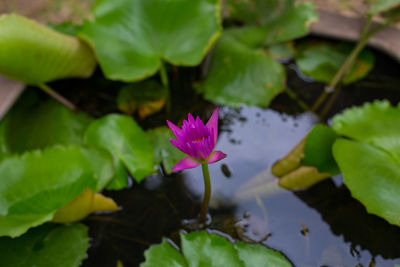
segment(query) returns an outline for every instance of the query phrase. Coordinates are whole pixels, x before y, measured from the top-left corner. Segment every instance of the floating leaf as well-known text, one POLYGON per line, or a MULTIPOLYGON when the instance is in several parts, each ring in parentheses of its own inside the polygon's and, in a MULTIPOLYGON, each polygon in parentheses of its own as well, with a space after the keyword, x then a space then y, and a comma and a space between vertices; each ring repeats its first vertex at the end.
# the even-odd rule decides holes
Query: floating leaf
POLYGON ((391 152, 395 156, 400 159, 400 106, 393 108, 388 101, 374 101, 376 102, 364 104, 362 107, 357 107, 348 109, 342 114, 335 116, 332 122, 333 128, 340 134, 364 143, 367 143, 391 152))
POLYGON ((223 35, 216 45, 213 55, 208 76, 199 89, 203 93, 205 98, 211 101, 235 107, 239 106, 243 104, 254 106, 267 107, 272 99, 280 92, 284 90, 285 73, 282 65, 274 60, 273 58, 268 56, 260 49, 253 49, 243 44, 231 35, 231 31, 225 31, 223 35))
POLYGON ((83 144, 83 135, 89 123, 93 120, 84 113, 77 113, 70 110, 54 100, 51 99, 44 102, 38 101, 36 95, 32 92, 26 92, 8 114, 5 119, 0 122, 0 136, 2 136, 4 149, 11 153, 22 153, 28 150, 41 149, 49 146, 58 145, 83 144))
POLYGON ((233 244, 225 238, 216 234, 210 234, 204 231, 199 232, 194 232, 187 234, 181 233, 182 256, 171 244, 164 239, 161 244, 150 247, 145 253, 146 262, 139 265, 142 267, 150 267, 154 266, 161 267, 195 267, 207 266, 214 267, 224 267, 228 266, 233 267, 279 267, 292 266, 290 262, 281 254, 277 252, 258 244, 251 245, 241 242, 233 244))
POLYGON ((344 182, 351 192, 353 197, 359 200, 366 208, 368 212, 379 216, 391 223, 400 226, 400 219, 399 215, 400 211, 400 160, 396 158, 390 153, 371 145, 343 139, 339 139, 333 146, 333 150, 334 156, 344 176, 344 182))
MULTIPOLYGON (((146 134, 132 118, 124 115, 111 114, 93 122, 86 131, 85 138, 87 143, 102 147, 110 151, 114 158, 114 164, 117 168, 122 161, 123 166, 127 168, 137 182, 141 181, 148 175, 153 173, 154 159, 154 150, 146 134)), ((127 185, 125 172, 125 175, 121 175, 113 178, 113 181, 117 179, 120 183, 122 188, 127 185)))
POLYGON ((155 153, 154 157, 157 170, 159 164, 162 163, 164 170, 166 174, 172 174, 172 169, 181 159, 185 157, 185 154, 177 149, 171 144, 170 139, 175 138, 170 129, 166 127, 161 127, 154 129, 148 131, 147 134, 151 141, 153 145, 155 153))
POLYGON ((333 155, 343 173, 345 183, 355 198, 365 205, 368 212, 382 217, 391 223, 400 226, 400 152, 400 129, 399 125, 400 111, 400 107, 391 107, 387 101, 376 101, 376 102, 347 110, 343 114, 335 116, 333 123, 333 127, 338 133, 354 140, 338 139, 333 146, 333 155))
POLYGON ((113 175, 112 161, 108 153, 97 149, 72 146, 73 147, 54 147, 26 153, 20 156, 15 156, 4 159, 0 164, 0 236, 6 235, 14 237, 23 234, 31 227, 39 225, 52 219, 55 212, 60 208, 81 194, 85 189, 90 188, 96 192, 103 188, 113 175))
POLYGON ((139 115, 142 119, 152 114, 157 112, 162 109, 168 96, 168 90, 155 81, 149 80, 144 81, 127 85, 122 88, 119 93, 117 99, 118 108, 125 113, 129 115, 133 114, 137 111, 139 115))
POLYGON ((385 12, 390 10, 391 9, 396 8, 400 6, 400 0, 374 0, 368 11, 369 15, 376 15, 374 14, 385 12))
POLYGON ((332 148, 333 144, 339 136, 333 129, 327 126, 319 124, 313 128, 307 136, 304 148, 304 157, 301 161, 302 165, 311 166, 316 167, 320 173, 330 173, 332 176, 341 173, 333 157, 332 152, 332 148))
MULTIPOLYGON (((351 52, 353 48, 353 45, 345 43, 336 44, 332 44, 324 42, 314 43, 316 42, 307 42, 297 46, 297 51, 296 60, 301 72, 317 81, 329 84, 345 61, 347 57, 351 52)), ((374 57, 371 51, 367 49, 361 50, 361 52, 343 82, 347 84, 354 82, 363 78, 370 72, 374 65, 374 57)))
POLYGON ((267 45, 287 41, 304 36, 309 32, 310 25, 318 19, 318 15, 314 9, 314 5, 309 3, 298 3, 294 0, 275 0, 271 1, 257 0, 227 0, 227 7, 231 18, 244 22, 246 26, 241 29, 243 35, 253 38, 257 38, 260 46, 262 44, 267 45))
POLYGON ((89 77, 92 73, 96 65, 96 61, 92 52, 88 46, 76 38, 52 30, 34 21, 15 14, 0 16, 0 73, 4 76, 30 84, 36 85, 48 82, 54 80, 69 77, 89 77))
POLYGON ((105 75, 111 79, 127 81, 139 80, 152 75, 160 68, 163 60, 175 65, 186 65, 193 66, 199 64, 212 45, 221 33, 220 10, 220 0, 116 0, 112 1, 106 0, 98 0, 95 5, 93 11, 95 19, 91 22, 86 22, 83 27, 80 36, 90 44, 95 51, 105 75))
POLYGON ((63 225, 47 224, 31 230, 21 237, 12 239, 13 238, 5 237, 0 238, 0 258, 2 267, 31 266, 47 266, 70 267, 78 267, 85 258, 89 243, 88 231, 87 227, 81 224, 63 225))

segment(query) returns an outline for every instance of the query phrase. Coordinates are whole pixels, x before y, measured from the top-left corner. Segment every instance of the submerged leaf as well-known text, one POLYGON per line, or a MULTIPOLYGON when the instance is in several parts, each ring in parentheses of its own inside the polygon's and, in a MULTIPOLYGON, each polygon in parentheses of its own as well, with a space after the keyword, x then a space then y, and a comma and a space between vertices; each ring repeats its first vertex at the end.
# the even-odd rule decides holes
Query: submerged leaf
MULTIPOLYGON (((323 42, 316 43, 314 42, 307 42, 297 46, 296 61, 302 73, 313 78, 314 80, 328 84, 332 81, 336 73, 344 63, 347 57, 351 52, 354 47, 350 44, 344 43, 334 44, 323 42)), ((348 84, 364 78, 372 69, 374 65, 374 57, 371 51, 365 48, 359 55, 343 82, 344 84, 348 84)))
POLYGON ((225 238, 216 234, 210 234, 204 230, 200 232, 194 232, 187 234, 181 233, 181 243, 183 256, 168 242, 164 239, 161 244, 152 246, 145 253, 146 262, 139 265, 142 267, 150 267, 154 266, 161 267, 168 267, 172 266, 177 267, 200 267, 204 266, 215 267, 236 267, 271 267, 292 266, 290 262, 280 253, 272 250, 256 243, 252 245, 241 242, 237 242, 233 244, 225 238))
POLYGON ((267 107, 272 99, 280 92, 284 90, 285 73, 282 65, 274 60, 273 58, 268 56, 260 49, 254 49, 249 47, 242 43, 232 36, 231 31, 226 31, 216 45, 211 62, 210 69, 208 76, 199 89, 203 93, 205 98, 211 101, 235 107, 239 106, 243 104, 254 106, 267 107))
POLYGON ((151 141, 153 145, 155 154, 154 159, 157 168, 160 163, 162 163, 165 173, 169 175, 172 173, 172 169, 180 160, 186 156, 184 153, 177 149, 171 144, 170 139, 174 138, 174 136, 170 129, 166 127, 162 127, 154 129, 148 131, 147 134, 151 141))
POLYGON ((69 77, 89 77, 92 73, 96 65, 96 60, 91 50, 86 44, 74 37, 59 33, 40 24, 34 21, 15 14, 0 16, 0 74, 25 83, 37 85, 58 79, 69 77))
POLYGON ((85 258, 87 249, 89 248, 89 239, 87 227, 81 224, 63 225, 47 224, 31 230, 21 237, 12 239, 13 238, 5 237, 0 238, 0 258, 2 267, 31 266, 47 266, 70 267, 78 267, 85 258))
POLYGON ((0 236, 6 235, 14 237, 23 234, 32 226, 36 226, 52 219, 55 212, 60 208, 81 194, 85 189, 90 188, 96 192, 103 188, 109 181, 113 174, 112 162, 108 153, 97 149, 72 146, 73 147, 55 147, 26 153, 21 156, 15 156, 7 158, 0 163, 0 236))
POLYGON ((366 104, 361 107, 357 107, 346 110, 343 114, 337 115, 333 120, 333 128, 340 134, 355 140, 353 141, 341 138, 336 141, 333 147, 333 151, 334 157, 343 173, 345 183, 355 198, 365 205, 368 212, 382 217, 391 223, 400 226, 400 141, 400 107, 393 107, 386 101, 375 101, 374 103, 366 104))
MULTIPOLYGON (((137 182, 141 181, 147 176, 153 172, 154 160, 154 150, 146 134, 132 118, 124 115, 111 114, 93 122, 86 131, 85 137, 85 141, 89 144, 97 145, 106 149, 114 156, 114 166, 119 167, 122 161, 123 166, 127 168, 137 182)), ((127 185, 126 178, 127 180, 126 173, 119 173, 121 176, 114 177, 113 180, 118 179, 121 183, 122 187, 116 189, 121 189, 127 185)))
POLYGON ((86 22, 81 31, 80 36, 90 44, 95 51, 105 75, 110 79, 129 81, 139 80, 152 75, 160 69, 163 60, 175 65, 186 65, 193 66, 199 64, 212 45, 221 33, 220 10, 220 0, 112 0, 98 0, 95 5, 93 11, 95 19, 91 22, 86 22))
POLYGON ((161 110, 165 103, 168 96, 168 90, 156 82, 151 80, 146 80, 146 81, 135 83, 129 84, 123 87, 120 91, 118 95, 117 100, 118 108, 125 113, 129 115, 133 115, 137 111, 140 118, 143 119, 148 116, 161 110))

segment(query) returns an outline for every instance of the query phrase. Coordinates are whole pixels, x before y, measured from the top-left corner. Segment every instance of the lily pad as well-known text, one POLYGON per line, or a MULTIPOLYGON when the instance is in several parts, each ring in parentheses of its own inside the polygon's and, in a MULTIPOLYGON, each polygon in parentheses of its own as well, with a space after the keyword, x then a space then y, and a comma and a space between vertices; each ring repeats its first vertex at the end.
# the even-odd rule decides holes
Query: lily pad
POLYGON ((47 224, 36 228, 32 229, 22 236, 14 239, 7 237, 0 238, 0 253, 1 265, 4 267, 29 266, 47 266, 70 267, 78 267, 85 258, 89 243, 88 231, 87 227, 81 224, 63 225, 47 224))
POLYGON ((101 190, 109 181, 113 174, 113 169, 111 158, 107 152, 98 149, 73 146, 69 147, 59 147, 46 148, 42 151, 29 152, 19 156, 9 157, 0 162, 0 236, 6 235, 14 237, 22 234, 30 228, 41 224, 52 219, 56 211, 81 194, 85 189, 90 188, 95 192, 101 190))
POLYGON ((151 267, 155 266, 162 267, 172 266, 177 267, 200 267, 204 266, 215 267, 235 266, 240 267, 279 267, 292 266, 290 262, 280 253, 272 250, 261 245, 249 244, 241 242, 234 243, 219 235, 203 231, 199 232, 194 232, 187 234, 181 233, 182 256, 173 245, 164 239, 160 245, 155 245, 151 247, 145 253, 146 262, 139 265, 142 267, 151 267))
POLYGON ((254 106, 267 107, 272 99, 279 93, 284 90, 285 74, 283 66, 271 57, 266 55, 262 49, 254 49, 244 44, 238 40, 232 35, 232 31, 227 30, 223 35, 216 45, 211 62, 209 73, 204 83, 200 86, 199 91, 203 92, 205 98, 211 101, 235 107, 237 107, 243 104, 254 106))
POLYGON ((84 24, 79 36, 88 42, 95 51, 105 75, 110 79, 129 81, 139 80, 152 75, 160 69, 163 60, 175 65, 184 65, 191 66, 198 65, 219 36, 222 30, 220 18, 220 0, 112 0, 98 0, 94 6, 93 12, 95 19, 84 24))
POLYGON ((91 50, 85 43, 74 37, 63 34, 48 28, 34 21, 15 14, 0 16, 0 74, 25 83, 37 85, 58 79, 69 77, 89 77, 94 71, 96 64, 96 60, 91 50))
MULTIPOLYGON (((353 45, 347 43, 333 44, 325 42, 307 42, 297 46, 296 61, 302 73, 303 73, 307 76, 311 77, 316 81, 322 82, 329 84, 332 80, 337 72, 353 49, 353 45)), ((364 78, 372 69, 374 65, 374 57, 372 52, 368 49, 361 50, 361 52, 344 80, 344 84, 348 84, 364 78)))
POLYGON ((227 9, 232 19, 241 21, 246 25, 241 29, 244 35, 251 36, 258 38, 259 44, 268 45, 287 41, 304 36, 309 32, 310 25, 314 22, 318 20, 318 15, 314 9, 314 5, 310 3, 298 3, 294 0, 274 0, 270 1, 258 0, 227 0, 227 9))
POLYGON ((332 152, 332 147, 334 143, 339 136, 333 129, 327 126, 319 124, 313 128, 307 136, 305 143, 304 150, 304 157, 301 161, 302 165, 311 166, 316 167, 320 173, 330 173, 332 176, 340 173, 340 171, 335 160, 334 160, 332 152))
POLYGON ((31 91, 27 91, 7 115, 0 123, 0 146, 3 146, 3 150, 9 153, 22 153, 28 150, 42 149, 49 146, 60 145, 83 144, 83 135, 86 129, 92 120, 89 116, 84 113, 77 113, 70 110, 54 100, 51 99, 44 102, 38 101, 35 93, 31 91))
POLYGON ((376 102, 364 104, 362 107, 357 107, 348 109, 342 114, 335 116, 332 122, 333 128, 340 134, 358 141, 376 146, 392 153, 396 157, 400 160, 400 106, 392 107, 388 101, 374 101, 376 102))
POLYGON ((161 110, 165 104, 166 100, 168 96, 168 90, 155 81, 150 80, 146 80, 141 82, 129 84, 120 89, 117 99, 118 108, 123 112, 129 115, 133 115, 137 111, 139 116, 142 119, 161 110))
POLYGON ((172 173, 172 169, 180 160, 186 156, 184 153, 177 149, 171 144, 170 139, 175 138, 173 134, 169 128, 165 127, 158 128, 147 131, 147 134, 151 141, 153 145, 155 154, 154 156, 154 160, 156 164, 156 169, 158 169, 159 164, 162 163, 164 171, 168 175, 172 173))
POLYGON ((400 160, 396 158, 390 153, 369 144, 352 141, 344 139, 340 139, 333 145, 333 150, 334 156, 343 174, 345 183, 351 192, 353 197, 359 200, 366 208, 368 212, 379 216, 391 223, 400 226, 400 219, 399 215, 400 211, 400 160))
POLYGON ((368 212, 382 217, 392 224, 400 225, 400 203, 400 132, 399 121, 400 111, 400 107, 393 107, 386 101, 376 101, 376 102, 347 110, 342 114, 335 117, 333 121, 333 128, 340 134, 354 140, 349 140, 341 138, 336 141, 333 147, 333 155, 343 173, 345 183, 354 197, 364 204, 368 212))
MULTIPOLYGON (((114 161, 114 166, 118 167, 122 163, 125 168, 131 173, 134 179, 138 182, 142 181, 147 176, 153 172, 154 160, 154 149, 145 133, 131 117, 117 114, 111 114, 93 122, 86 131, 85 138, 86 143, 99 146, 105 148, 113 155, 114 161)), ((126 173, 119 172, 120 175, 113 178, 114 183, 116 179, 121 184, 121 188, 127 185, 126 179, 126 173)))

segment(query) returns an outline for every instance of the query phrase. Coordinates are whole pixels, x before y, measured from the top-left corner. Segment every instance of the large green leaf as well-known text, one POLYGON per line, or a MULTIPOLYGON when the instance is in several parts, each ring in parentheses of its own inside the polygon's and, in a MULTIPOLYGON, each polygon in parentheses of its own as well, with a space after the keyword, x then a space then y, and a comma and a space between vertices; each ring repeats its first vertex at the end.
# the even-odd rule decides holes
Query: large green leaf
MULTIPOLYGON (((334 44, 323 42, 316 43, 314 42, 306 42, 297 47, 296 61, 302 73, 313 78, 314 80, 328 84, 332 81, 336 73, 344 63, 347 57, 351 52, 354 46, 346 43, 334 44)), ((344 84, 348 84, 364 78, 372 69, 374 65, 374 57, 371 51, 365 48, 360 54, 351 68, 349 73, 344 80, 344 84)))
POLYGON ((0 124, 0 140, 0 144, 3 144, 3 149, 11 153, 22 153, 28 150, 40 149, 46 147, 58 144, 68 145, 71 144, 82 144, 84 132, 92 119, 84 113, 77 113, 70 110, 54 100, 47 100, 46 102, 36 101, 36 94, 27 91, 7 115, 5 119, 0 124))
MULTIPOLYGON (((137 182, 141 181, 148 175, 153 173, 154 159, 154 149, 145 133, 131 117, 123 115, 111 114, 93 122, 86 131, 85 140, 88 144, 93 144, 107 149, 114 156, 114 165, 119 167, 120 161, 127 168, 137 182)), ((123 179, 127 179, 122 175, 114 177, 114 180, 121 181, 121 184, 124 185, 123 179)))
POLYGON ((400 6, 400 0, 375 0, 371 6, 368 12, 371 16, 372 15, 379 13, 385 12, 391 9, 396 8, 400 6))
POLYGON ((138 80, 152 75, 161 67, 162 59, 175 65, 198 65, 221 33, 220 10, 220 0, 98 0, 93 9, 95 19, 91 22, 86 22, 83 27, 80 36, 90 44, 95 51, 105 75, 111 79, 130 81, 138 80))
POLYGON ((37 228, 32 229, 22 236, 14 239, 7 237, 0 238, 0 251, 1 267, 8 267, 54 266, 60 267, 76 267, 80 266, 81 262, 86 256, 86 252, 89 246, 88 230, 86 226, 80 224, 64 225, 47 224, 37 228))
POLYGON ((87 77, 91 75, 94 70, 96 63, 95 57, 88 46, 76 38, 52 30, 36 22, 15 14, 0 16, 0 74, 16 80, 35 85, 62 78, 71 77, 87 77))
POLYGON ((334 156, 343 174, 345 183, 351 192, 353 197, 359 200, 366 208, 368 212, 382 217, 389 222, 400 226, 400 160, 396 158, 390 153, 377 147, 365 143, 361 143, 344 139, 340 139, 333 145, 333 150, 334 156))
POLYGON ((332 175, 336 175, 340 173, 340 171, 333 157, 332 152, 332 146, 336 140, 339 136, 333 129, 327 126, 319 124, 313 128, 307 136, 305 143, 304 150, 304 157, 301 161, 302 165, 311 166, 316 167, 320 173, 329 173, 332 175))
POLYGON ((225 238, 216 234, 210 234, 204 230, 200 232, 194 232, 187 234, 181 233, 181 243, 183 256, 168 242, 164 239, 162 243, 151 247, 145 253, 146 262, 141 264, 141 267, 168 267, 172 266, 177 267, 201 267, 205 266, 210 267, 224 267, 226 266, 233 267, 237 266, 242 267, 279 267, 292 266, 290 262, 281 254, 277 252, 258 244, 248 244, 241 242, 237 242, 233 244, 225 238))
POLYGON ((357 107, 348 109, 342 114, 335 116, 332 123, 334 129, 340 134, 351 138, 361 142, 367 143, 391 152, 396 157, 400 160, 400 106, 392 107, 388 101, 376 101, 372 103, 368 103, 361 107, 357 107))
POLYGON ((103 188, 113 175, 112 161, 108 153, 98 149, 73 146, 69 147, 59 147, 46 148, 42 151, 29 152, 19 156, 9 157, 0 162, 0 236, 6 235, 14 237, 23 234, 29 228, 51 220, 57 209, 63 206, 81 194, 87 187, 96 192, 103 188))
POLYGON ((318 16, 314 9, 313 5, 309 3, 302 3, 298 4, 295 0, 227 0, 227 8, 231 18, 244 22, 246 26, 241 29, 242 33, 250 38, 257 39, 257 43, 267 45, 286 41, 301 37, 308 33, 310 25, 318 19, 318 16))
POLYGON ((391 223, 395 224, 400 226, 400 129, 400 107, 393 107, 386 101, 376 101, 376 102, 347 110, 342 114, 336 116, 333 120, 333 127, 338 133, 354 140, 339 139, 333 146, 333 151, 334 157, 343 173, 345 183, 354 197, 364 204, 369 212, 382 217, 391 223))
POLYGON ((250 48, 232 36, 232 31, 226 31, 216 45, 213 55, 208 76, 199 89, 203 92, 206 99, 219 103, 235 107, 239 106, 243 104, 254 106, 267 107, 272 99, 280 92, 284 89, 285 78, 285 74, 283 66, 271 57, 266 55, 263 50, 250 48))
POLYGON ((172 169, 179 161, 185 157, 184 153, 177 149, 171 144, 170 139, 175 138, 172 132, 169 128, 165 127, 161 127, 159 128, 153 129, 147 132, 148 137, 149 137, 154 148, 155 154, 154 158, 156 165, 156 169, 160 163, 162 163, 164 170, 166 174, 172 174, 172 169))

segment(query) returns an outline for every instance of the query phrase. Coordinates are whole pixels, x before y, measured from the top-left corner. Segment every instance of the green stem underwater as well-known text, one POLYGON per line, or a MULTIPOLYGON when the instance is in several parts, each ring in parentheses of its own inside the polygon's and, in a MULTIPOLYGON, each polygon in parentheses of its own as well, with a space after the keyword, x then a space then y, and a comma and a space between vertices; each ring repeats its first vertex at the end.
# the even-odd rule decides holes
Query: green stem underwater
POLYGON ((202 169, 204 180, 204 184, 205 188, 204 195, 199 218, 200 223, 202 223, 206 222, 207 218, 208 208, 210 200, 211 194, 211 186, 210 177, 209 173, 208 164, 202 164, 202 169))

